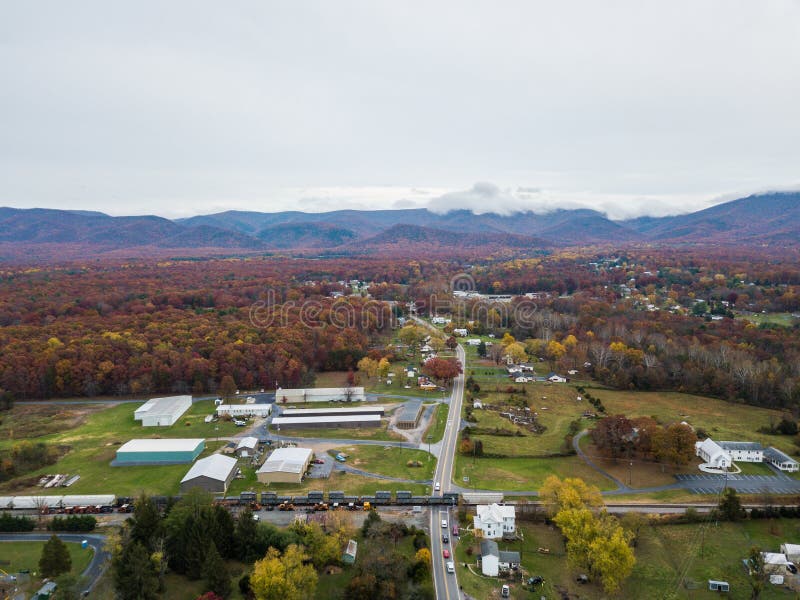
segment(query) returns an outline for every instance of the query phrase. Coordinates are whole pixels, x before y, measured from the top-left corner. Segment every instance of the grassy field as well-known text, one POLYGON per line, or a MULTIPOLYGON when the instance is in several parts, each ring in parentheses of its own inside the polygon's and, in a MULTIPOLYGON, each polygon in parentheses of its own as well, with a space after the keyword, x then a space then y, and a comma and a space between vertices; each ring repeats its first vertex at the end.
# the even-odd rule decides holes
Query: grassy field
MULTIPOLYGON (((772 522, 759 521, 740 524, 721 523, 717 526, 684 525, 644 526, 635 552, 637 563, 631 576, 614 598, 664 598, 666 593, 674 591, 678 598, 711 598, 719 595, 707 590, 707 580, 712 578, 729 581, 732 592, 725 597, 742 599, 751 597, 741 560, 752 545, 759 545, 765 550, 777 550, 782 542, 797 542, 800 538, 797 520, 777 520, 772 522), (689 580, 699 583, 699 588, 690 590, 679 584, 679 573, 685 569, 689 580)), ((540 575, 546 580, 534 596, 517 582, 511 583, 512 598, 559 597, 561 591, 586 600, 607 598, 599 584, 594 582, 587 585, 576 584, 575 577, 583 571, 568 565, 562 538, 557 529, 548 525, 523 523, 519 526, 524 540, 500 544, 500 549, 521 551, 522 564, 527 576, 540 575), (550 549, 548 554, 537 553, 540 547, 550 549)), ((504 581, 471 573, 460 565, 464 562, 475 564, 479 546, 470 533, 465 533, 457 545, 456 556, 459 566, 459 583, 464 586, 464 591, 477 598, 493 598, 504 581), (472 546, 473 556, 467 556, 466 548, 472 546)), ((781 587, 768 585, 761 598, 795 598, 794 594, 781 587)))
POLYGON ((438 403, 433 411, 435 411, 428 428, 422 438, 422 441, 436 443, 442 440, 446 426, 449 409, 448 404, 438 403))
POLYGON ((642 416, 653 416, 660 422, 665 424, 685 420, 696 428, 703 428, 713 439, 761 442, 763 446, 774 446, 792 455, 798 454, 792 436, 771 435, 758 432, 760 428, 769 426, 771 420, 780 421, 781 415, 780 411, 727 402, 717 399, 674 392, 632 392, 603 389, 591 390, 593 395, 601 399, 606 408, 608 414, 624 414, 629 417, 642 416))
MULTIPOLYGON (((11 574, 27 569, 33 574, 39 571, 39 561, 45 542, 0 542, 0 558, 3 562, 2 568, 11 574)), ((66 542, 72 562, 71 574, 78 576, 87 568, 93 556, 92 548, 82 549, 78 543, 66 542)))
POLYGON ((457 455, 454 470, 454 482, 458 485, 468 488, 496 490, 525 491, 537 490, 548 476, 554 474, 560 477, 578 477, 603 490, 617 489, 612 482, 592 469, 576 456, 560 457, 541 459, 514 458, 498 459, 479 458, 474 460, 470 457, 457 455), (469 477, 469 482, 464 482, 463 477, 469 477))
POLYGON ((791 313, 787 313, 766 313, 736 314, 734 318, 749 321, 758 325, 763 324, 770 324, 791 327, 799 323, 800 323, 800 319, 793 317, 791 313))
POLYGON ((356 445, 340 447, 328 452, 333 457, 339 452, 345 453, 348 457, 347 464, 355 468, 373 473, 377 473, 393 477, 414 480, 432 480, 436 464, 436 460, 432 455, 425 451, 387 446, 377 446, 356 445), (410 467, 406 465, 410 461, 418 461, 423 466, 419 467, 410 467))
MULTIPOLYGON (((204 416, 213 411, 213 401, 196 402, 175 426, 169 427, 143 427, 133 419, 133 413, 138 404, 128 403, 113 406, 93 405, 78 417, 65 421, 65 429, 34 438, 49 445, 64 448, 66 452, 58 462, 4 483, 0 489, 17 493, 36 490, 34 486, 39 475, 49 473, 79 474, 81 478, 69 488, 69 493, 114 493, 120 495, 135 495, 141 492, 165 494, 177 493, 180 480, 188 469, 187 465, 124 467, 109 467, 118 447, 132 438, 172 438, 183 437, 212 438, 206 444, 205 456, 219 445, 212 440, 216 436, 229 436, 242 431, 229 422, 203 423, 204 416)), ((29 406, 16 406, 5 418, 3 425, 13 429, 15 423, 26 421, 29 406)), ((42 405, 35 415, 36 421, 56 418, 65 408, 61 405, 42 405)), ((7 438, 0 440, 0 451, 12 446, 13 441, 7 438)))
POLYGON ((285 428, 277 432, 274 426, 270 426, 269 430, 279 435, 303 438, 352 439, 386 441, 405 441, 405 438, 398 434, 388 431, 385 424, 385 419, 380 427, 348 428, 323 428, 301 429, 285 428))
POLYGON ((676 474, 699 474, 698 466, 702 461, 695 456, 687 465, 676 468, 664 463, 638 457, 630 459, 622 458, 615 460, 607 457, 600 452, 592 442, 590 436, 587 435, 580 440, 581 448, 593 463, 632 488, 642 488, 659 486, 674 483, 676 474))

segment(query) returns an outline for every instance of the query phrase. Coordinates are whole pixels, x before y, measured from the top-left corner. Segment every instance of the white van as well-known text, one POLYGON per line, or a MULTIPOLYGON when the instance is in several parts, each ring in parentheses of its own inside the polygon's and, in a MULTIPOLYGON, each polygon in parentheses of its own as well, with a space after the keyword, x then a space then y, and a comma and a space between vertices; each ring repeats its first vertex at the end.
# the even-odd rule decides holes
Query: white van
POLYGON ((443 529, 447 529, 448 525, 446 520, 442 520, 442 527, 443 529))
POLYGON ((449 560, 446 564, 446 568, 448 573, 454 573, 455 571, 454 562, 450 561, 449 560))
POLYGON ((436 491, 440 491, 440 483, 436 481, 434 489, 436 491))

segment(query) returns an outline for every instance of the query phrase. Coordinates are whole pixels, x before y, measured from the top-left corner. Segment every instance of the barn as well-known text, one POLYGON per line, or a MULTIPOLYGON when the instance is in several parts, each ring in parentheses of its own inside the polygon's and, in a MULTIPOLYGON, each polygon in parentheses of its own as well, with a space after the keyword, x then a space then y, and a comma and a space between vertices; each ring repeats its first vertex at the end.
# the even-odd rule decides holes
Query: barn
POLYGON ((181 493, 185 493, 192 489, 197 488, 213 493, 224 493, 237 472, 237 461, 233 458, 219 454, 215 454, 208 457, 198 460, 190 469, 181 481, 180 486, 181 493))
POLYGON ((127 466, 161 464, 182 464, 191 463, 201 454, 205 447, 204 439, 133 439, 124 444, 117 450, 116 458, 110 465, 115 466, 127 466))

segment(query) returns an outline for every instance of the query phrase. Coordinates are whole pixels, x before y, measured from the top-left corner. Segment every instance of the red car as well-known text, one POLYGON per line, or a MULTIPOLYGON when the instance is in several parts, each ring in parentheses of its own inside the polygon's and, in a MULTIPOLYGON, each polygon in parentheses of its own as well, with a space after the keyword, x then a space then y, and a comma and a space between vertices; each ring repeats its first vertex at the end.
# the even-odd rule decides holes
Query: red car
POLYGON ((443 557, 446 559, 450 558, 450 553, 448 549, 443 549, 443 557))

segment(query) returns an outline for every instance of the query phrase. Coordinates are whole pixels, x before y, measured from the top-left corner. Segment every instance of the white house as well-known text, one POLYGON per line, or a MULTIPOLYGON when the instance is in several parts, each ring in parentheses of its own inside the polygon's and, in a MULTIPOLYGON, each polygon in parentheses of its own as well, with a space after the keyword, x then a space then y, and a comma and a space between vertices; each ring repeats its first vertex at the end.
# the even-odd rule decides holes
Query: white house
POLYGON ((500 551, 496 542, 492 540, 482 540, 480 545, 481 551, 481 569, 483 575, 495 577, 502 571, 504 572, 519 566, 520 562, 520 552, 500 551))
POLYGON ((781 451, 773 447, 768 447, 763 451, 764 462, 768 462, 780 470, 785 471, 794 472, 800 470, 800 463, 799 463, 781 451))
POLYGON ((566 378, 555 373, 551 373, 547 378, 547 381, 555 383, 566 383, 567 379, 566 378))
POLYGON ((720 441, 719 446, 730 455, 733 462, 744 462, 761 463, 764 459, 764 449, 760 443, 752 442, 720 441))
POLYGON ((524 376, 520 376, 522 375, 515 377, 514 381, 516 382, 514 383, 529 383, 533 381, 533 377, 524 376))
POLYGON ((481 340, 476 338, 473 338, 466 341, 469 346, 479 346, 481 342, 481 340))
POLYGON ((731 456, 716 443, 710 437, 701 442, 699 441, 695 443, 695 447, 696 455, 700 457, 708 466, 715 468, 729 468, 733 462, 731 456))
POLYGON ((505 505, 492 504, 488 505, 478 505, 477 509, 477 513, 473 519, 473 523, 476 536, 490 539, 501 538, 502 536, 515 533, 515 508, 511 505, 505 505))
POLYGON ((454 329, 453 330, 453 336, 458 337, 465 337, 469 334, 466 328, 456 328, 454 329))
POLYGON ((436 325, 443 325, 450 322, 450 319, 448 319, 444 317, 438 316, 434 316, 432 319, 432 323, 436 325))
POLYGON ((240 457, 252 457, 256 453, 258 446, 258 438, 251 436, 240 439, 235 449, 236 454, 240 457))

